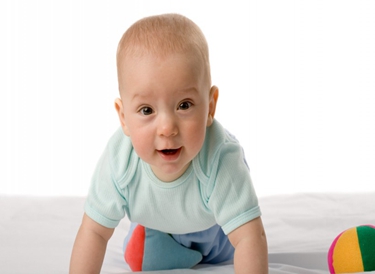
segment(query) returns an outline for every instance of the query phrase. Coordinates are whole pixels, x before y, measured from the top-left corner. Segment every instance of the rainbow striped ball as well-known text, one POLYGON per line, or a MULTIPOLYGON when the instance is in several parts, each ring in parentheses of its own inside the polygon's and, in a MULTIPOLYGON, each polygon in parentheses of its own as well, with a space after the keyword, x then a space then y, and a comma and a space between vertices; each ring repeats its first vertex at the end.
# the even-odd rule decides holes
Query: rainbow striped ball
POLYGON ((375 271, 375 226, 369 225, 363 225, 348 229, 337 236, 331 245, 328 254, 328 264, 330 273, 348 273, 370 271, 375 271))

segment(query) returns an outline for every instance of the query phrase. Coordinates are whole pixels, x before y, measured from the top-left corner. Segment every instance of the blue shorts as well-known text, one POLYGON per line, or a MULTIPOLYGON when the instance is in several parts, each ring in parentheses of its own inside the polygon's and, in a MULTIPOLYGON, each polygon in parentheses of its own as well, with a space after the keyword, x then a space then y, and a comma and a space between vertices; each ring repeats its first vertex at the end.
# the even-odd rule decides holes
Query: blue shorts
MULTIPOLYGON (((203 231, 185 234, 171 234, 174 240, 183 246, 198 251, 202 254, 203 259, 200 263, 212 264, 216 264, 228 261, 233 259, 234 253, 234 249, 229 240, 227 234, 226 236, 219 225, 215 225, 215 226, 203 231)), ((124 245, 123 250, 125 251, 128 242, 131 237, 135 227, 137 226, 137 223, 132 223, 129 232, 124 241, 124 245)))

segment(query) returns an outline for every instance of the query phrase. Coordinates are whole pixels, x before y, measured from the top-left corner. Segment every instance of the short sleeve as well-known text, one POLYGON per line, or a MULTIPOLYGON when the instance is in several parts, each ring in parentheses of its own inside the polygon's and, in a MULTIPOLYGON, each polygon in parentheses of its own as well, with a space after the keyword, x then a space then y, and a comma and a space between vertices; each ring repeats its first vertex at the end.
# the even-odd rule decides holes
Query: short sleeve
POLYGON ((104 226, 110 228, 115 228, 126 214, 127 202, 125 197, 126 189, 121 183, 121 173, 125 174, 123 168, 129 166, 121 162, 122 169, 115 166, 119 166, 118 155, 124 153, 122 158, 127 160, 131 157, 126 157, 127 152, 123 150, 129 150, 123 140, 123 133, 118 131, 111 139, 99 160, 93 175, 89 192, 84 208, 85 212, 91 219, 104 226))
POLYGON ((226 141, 220 148, 215 160, 217 162, 216 167, 210 177, 208 185, 212 190, 211 194, 208 200, 208 205, 215 216, 216 221, 222 228, 226 235, 240 226, 260 216, 261 214, 257 198, 250 176, 249 170, 245 160, 242 148, 236 140, 229 136, 229 141, 226 141))

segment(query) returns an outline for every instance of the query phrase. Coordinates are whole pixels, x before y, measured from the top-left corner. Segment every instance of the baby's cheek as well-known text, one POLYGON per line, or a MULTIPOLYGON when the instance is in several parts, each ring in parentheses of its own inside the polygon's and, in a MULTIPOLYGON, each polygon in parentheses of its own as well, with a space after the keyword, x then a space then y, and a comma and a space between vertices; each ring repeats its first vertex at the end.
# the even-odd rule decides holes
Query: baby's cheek
POLYGON ((135 150, 139 157, 146 161, 147 161, 147 157, 150 152, 149 142, 147 142, 147 138, 145 137, 141 137, 133 136, 132 141, 133 146, 135 150))
POLYGON ((193 150, 197 153, 201 150, 205 138, 206 128, 204 127, 196 127, 190 132, 192 132, 190 136, 190 142, 192 150, 193 150))

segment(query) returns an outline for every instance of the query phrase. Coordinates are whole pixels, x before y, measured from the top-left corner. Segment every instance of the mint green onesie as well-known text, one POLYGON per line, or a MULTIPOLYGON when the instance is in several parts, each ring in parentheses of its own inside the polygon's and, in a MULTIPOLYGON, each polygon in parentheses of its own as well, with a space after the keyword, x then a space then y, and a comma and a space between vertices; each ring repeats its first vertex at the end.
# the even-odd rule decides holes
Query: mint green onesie
POLYGON ((225 234, 228 234, 236 228, 261 215, 257 197, 254 190, 242 149, 237 140, 231 135, 215 120, 211 126, 207 128, 206 136, 203 147, 199 153, 192 161, 189 167, 183 175, 175 181, 167 183, 160 181, 153 173, 149 165, 140 159, 133 148, 130 138, 123 133, 120 127, 111 138, 100 159, 93 176, 90 190, 85 205, 85 211, 88 216, 105 227, 113 228, 117 226, 121 219, 127 216, 131 221, 149 228, 172 234, 182 234, 203 231, 217 224, 221 227, 225 234))

